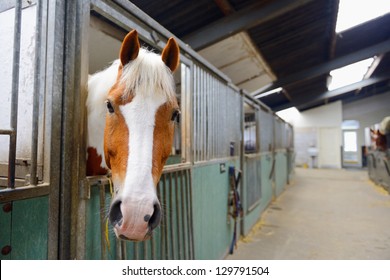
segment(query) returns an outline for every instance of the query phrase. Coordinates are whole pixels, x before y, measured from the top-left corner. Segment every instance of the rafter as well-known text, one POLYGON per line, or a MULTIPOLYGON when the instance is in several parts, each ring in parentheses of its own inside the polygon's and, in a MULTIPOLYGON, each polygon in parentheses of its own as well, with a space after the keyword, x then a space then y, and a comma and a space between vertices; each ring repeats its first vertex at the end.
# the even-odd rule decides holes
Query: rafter
POLYGON ((311 1, 312 0, 278 0, 266 5, 262 5, 256 4, 247 8, 243 9, 221 19, 183 38, 183 41, 190 45, 194 50, 199 50, 233 35, 269 20, 294 9, 311 1))
POLYGON ((282 78, 262 88, 251 93, 252 96, 280 87, 284 87, 287 85, 291 84, 314 77, 330 72, 330 71, 350 64, 364 59, 385 53, 390 51, 390 39, 368 47, 349 54, 332 60, 328 62, 313 67, 293 74, 284 78, 282 78))
POLYGON ((285 104, 271 108, 275 111, 278 111, 292 107, 297 107, 298 109, 330 98, 343 95, 352 91, 359 89, 381 82, 385 80, 390 79, 390 73, 386 73, 378 76, 369 78, 353 84, 349 85, 330 91, 325 92, 317 95, 308 97, 294 98, 292 102, 289 102, 285 104))

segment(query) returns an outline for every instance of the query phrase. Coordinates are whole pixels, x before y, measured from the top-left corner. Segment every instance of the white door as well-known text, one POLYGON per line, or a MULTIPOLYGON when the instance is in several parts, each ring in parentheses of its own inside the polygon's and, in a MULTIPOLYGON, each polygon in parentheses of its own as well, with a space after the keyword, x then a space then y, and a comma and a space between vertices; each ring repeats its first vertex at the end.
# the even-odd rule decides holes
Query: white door
POLYGON ((319 154, 318 163, 320 168, 341 168, 341 147, 342 143, 341 138, 341 129, 338 127, 331 127, 327 128, 319 128, 319 154))

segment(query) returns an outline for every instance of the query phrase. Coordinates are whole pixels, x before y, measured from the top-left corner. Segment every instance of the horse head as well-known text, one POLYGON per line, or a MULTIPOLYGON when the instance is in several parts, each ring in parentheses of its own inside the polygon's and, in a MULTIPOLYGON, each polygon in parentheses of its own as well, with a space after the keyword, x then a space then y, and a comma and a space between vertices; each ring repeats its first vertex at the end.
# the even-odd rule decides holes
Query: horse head
POLYGON ((133 30, 127 34, 122 43, 119 56, 120 61, 116 81, 108 93, 106 104, 106 122, 104 132, 104 155, 107 166, 111 171, 114 188, 114 196, 111 203, 109 213, 109 219, 117 236, 124 239, 136 241, 141 241, 149 238, 153 230, 159 225, 162 213, 161 206, 156 193, 156 187, 162 173, 163 167, 171 151, 174 134, 174 122, 179 112, 179 107, 176 99, 175 86, 172 74, 179 65, 179 47, 174 39, 170 38, 161 55, 150 52, 140 47, 137 31, 133 30))

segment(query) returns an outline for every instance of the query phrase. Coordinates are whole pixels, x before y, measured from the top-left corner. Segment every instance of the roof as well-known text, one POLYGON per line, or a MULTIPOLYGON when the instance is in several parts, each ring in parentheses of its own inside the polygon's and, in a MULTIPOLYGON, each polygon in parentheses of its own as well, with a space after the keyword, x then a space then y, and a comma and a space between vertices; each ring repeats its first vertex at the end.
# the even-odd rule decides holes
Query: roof
POLYGON ((267 90, 283 86, 283 92, 259 98, 260 100, 275 111, 295 106, 301 111, 338 100, 346 102, 390 91, 390 13, 379 18, 338 34, 334 32, 338 10, 338 0, 201 0, 194 1, 178 0, 153 0, 149 1, 131 0, 134 4, 198 52, 228 76, 239 87, 255 96, 267 90), (366 80, 348 87, 332 91, 327 90, 329 71, 375 55, 378 57, 375 66, 366 80))

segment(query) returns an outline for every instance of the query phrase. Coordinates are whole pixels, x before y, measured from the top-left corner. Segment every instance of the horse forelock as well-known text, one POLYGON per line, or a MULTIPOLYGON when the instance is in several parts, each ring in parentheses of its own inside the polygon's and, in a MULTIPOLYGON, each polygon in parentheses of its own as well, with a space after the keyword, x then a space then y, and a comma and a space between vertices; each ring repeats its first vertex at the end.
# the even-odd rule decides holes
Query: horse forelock
POLYGON ((173 76, 169 68, 165 65, 160 56, 150 51, 141 48, 138 57, 123 67, 119 83, 124 85, 124 89, 122 97, 124 101, 130 98, 129 97, 137 95, 142 95, 146 97, 151 97, 156 94, 164 96, 168 102, 173 102, 175 99, 175 86, 173 76))

